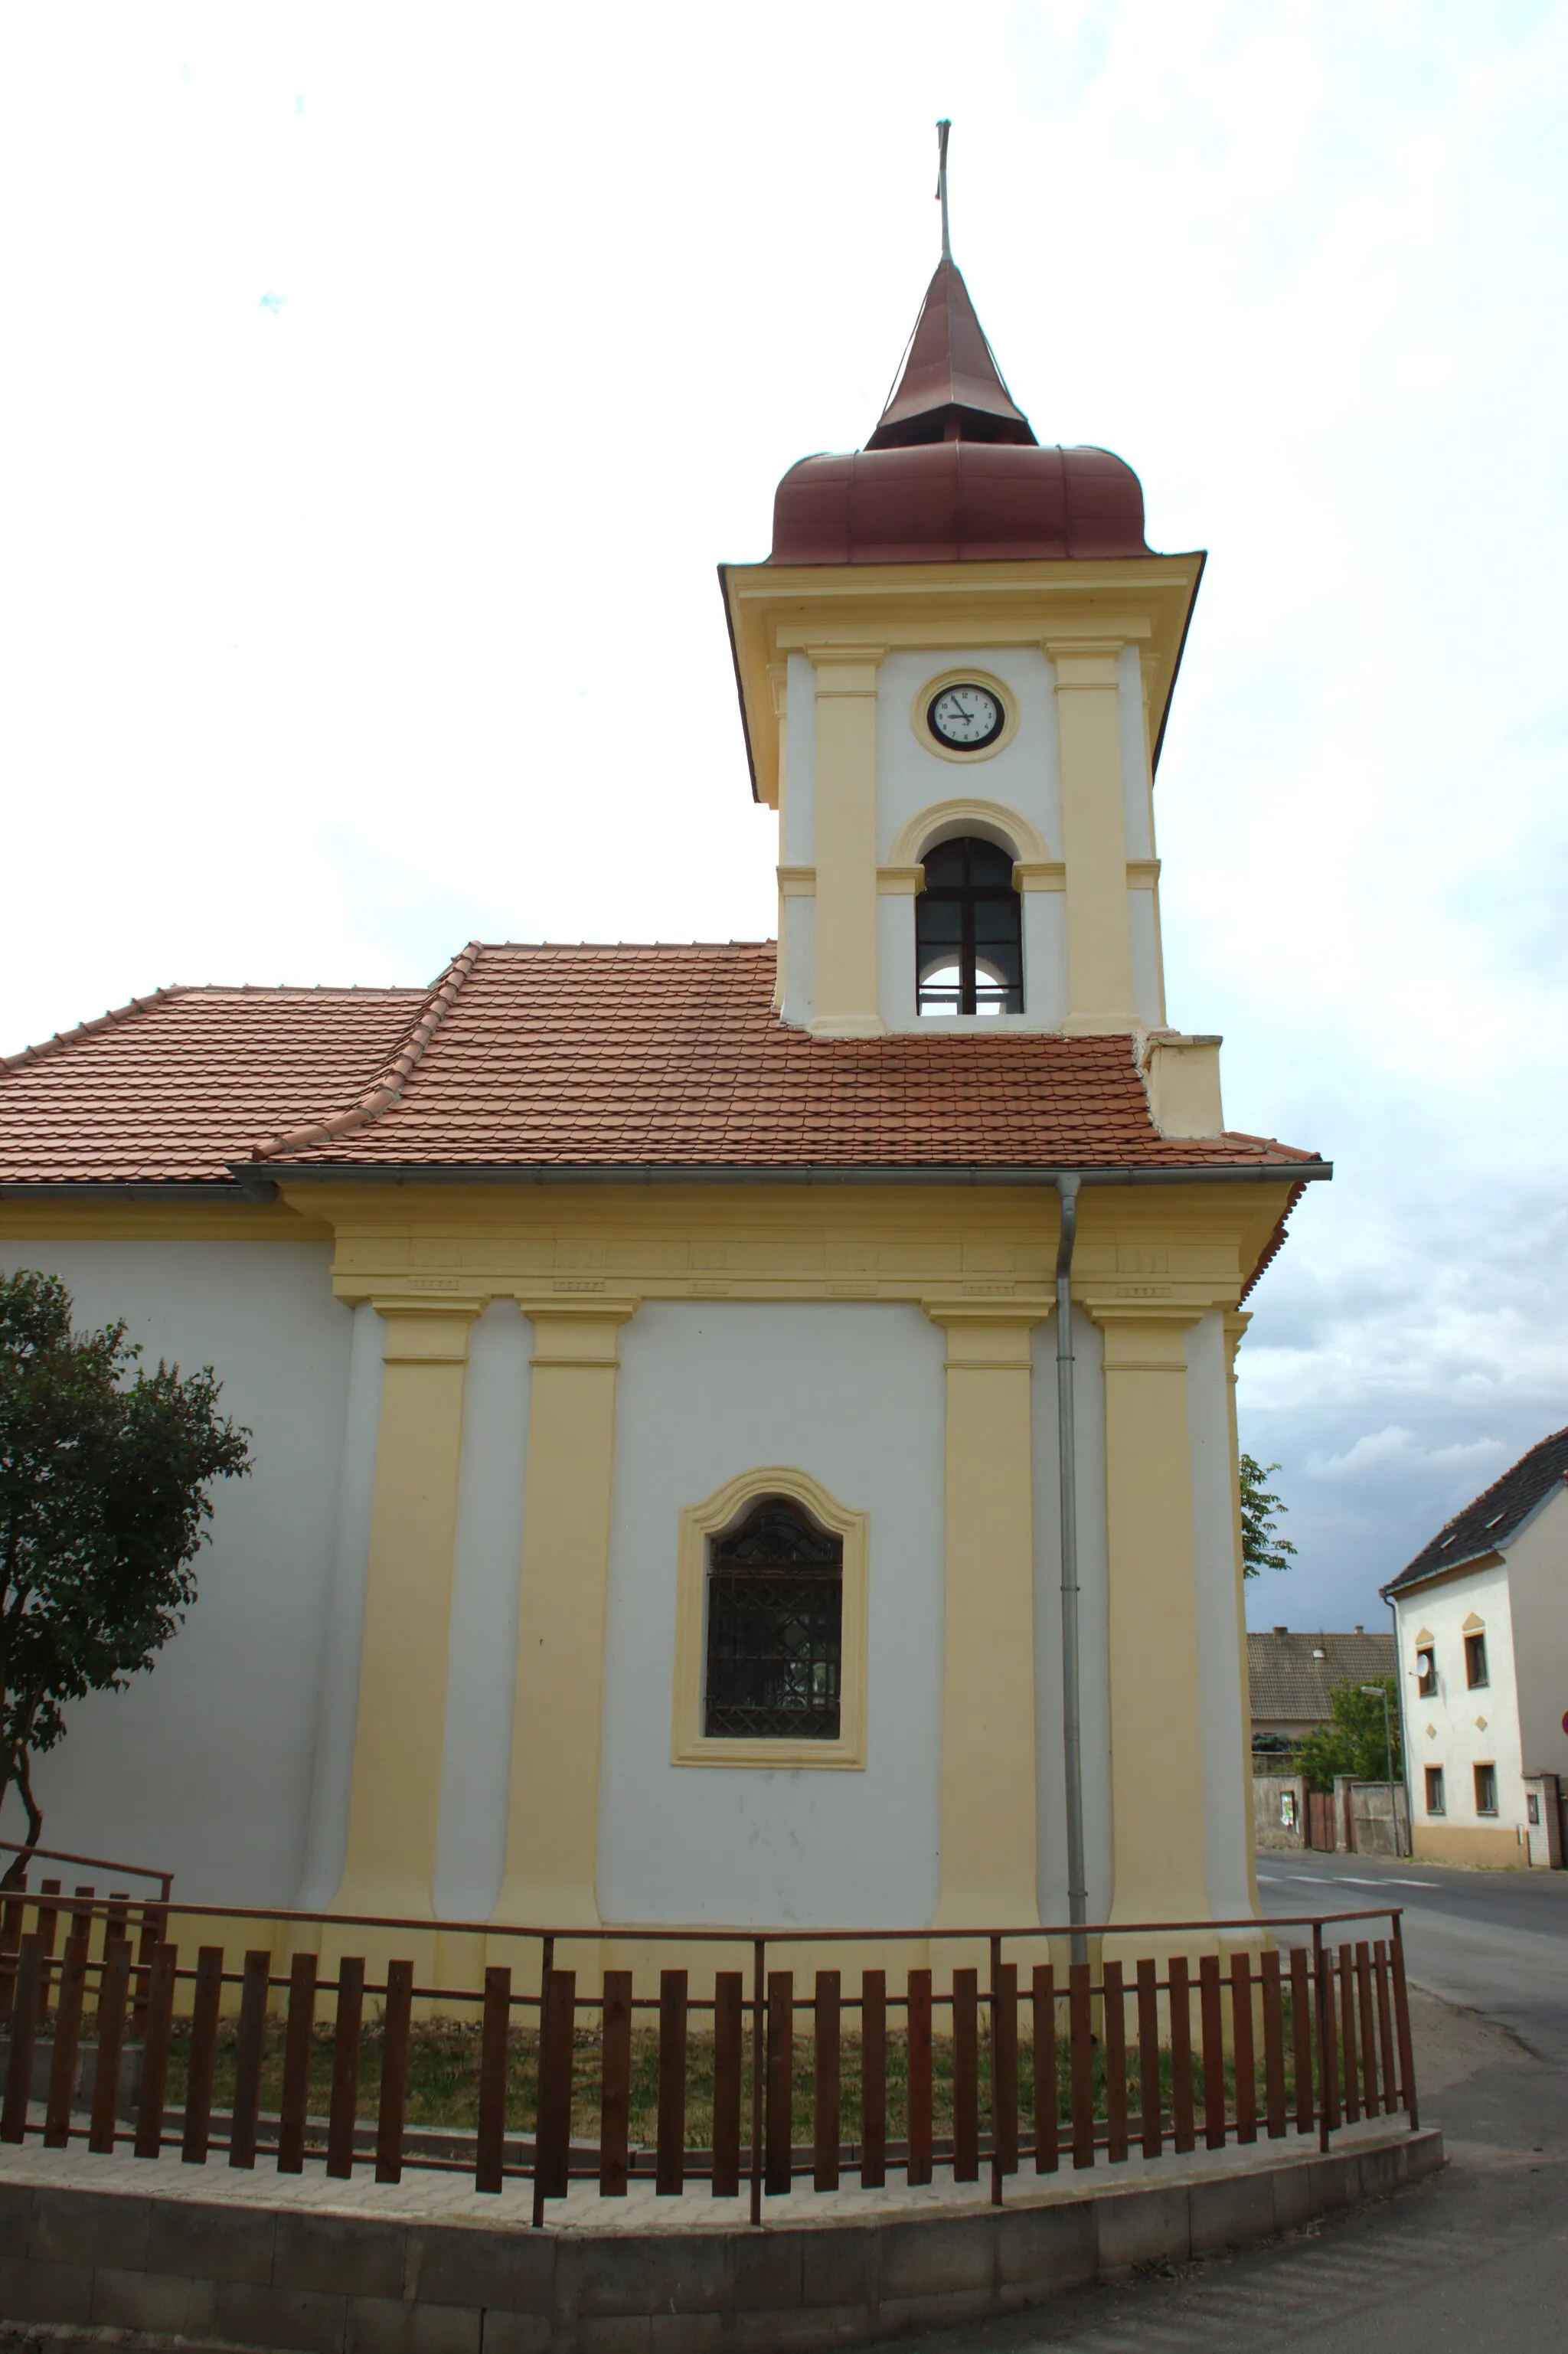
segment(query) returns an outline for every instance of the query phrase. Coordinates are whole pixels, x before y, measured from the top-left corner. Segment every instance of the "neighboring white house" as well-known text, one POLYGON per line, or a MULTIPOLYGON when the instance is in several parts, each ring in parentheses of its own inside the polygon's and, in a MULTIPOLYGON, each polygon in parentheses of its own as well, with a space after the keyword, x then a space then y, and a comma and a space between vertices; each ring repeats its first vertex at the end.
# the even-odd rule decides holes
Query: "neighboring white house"
POLYGON ((1545 1438, 1452 1521, 1383 1592, 1395 1608, 1415 1853, 1434 1861, 1497 1865, 1560 1866, 1563 1857, 1563 1816, 1568 1806, 1568 1428, 1545 1438))

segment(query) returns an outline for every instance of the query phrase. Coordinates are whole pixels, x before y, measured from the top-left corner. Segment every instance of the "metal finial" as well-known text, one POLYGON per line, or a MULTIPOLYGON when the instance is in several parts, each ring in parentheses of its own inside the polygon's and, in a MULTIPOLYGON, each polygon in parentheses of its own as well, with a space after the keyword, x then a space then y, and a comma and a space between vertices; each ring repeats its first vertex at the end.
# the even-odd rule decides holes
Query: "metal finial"
POLYGON ((948 138, 951 126, 949 119, 941 119, 937 124, 938 143, 938 172, 937 196, 941 207, 941 253, 944 261, 951 261, 947 176, 947 160, 948 138))

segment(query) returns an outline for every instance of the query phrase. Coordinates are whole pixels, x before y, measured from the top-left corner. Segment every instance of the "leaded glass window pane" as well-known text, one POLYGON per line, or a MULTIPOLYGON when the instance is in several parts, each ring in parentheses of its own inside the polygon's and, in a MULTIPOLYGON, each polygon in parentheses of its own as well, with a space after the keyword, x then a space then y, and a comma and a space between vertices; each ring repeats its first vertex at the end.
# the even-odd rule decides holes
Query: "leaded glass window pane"
POLYGON ((705 1731, 709 1737, 836 1740, 840 1732, 842 1556, 842 1541, 817 1528, 800 1510, 784 1499, 767 1499, 756 1506, 736 1531, 713 1542, 708 1579, 705 1731))

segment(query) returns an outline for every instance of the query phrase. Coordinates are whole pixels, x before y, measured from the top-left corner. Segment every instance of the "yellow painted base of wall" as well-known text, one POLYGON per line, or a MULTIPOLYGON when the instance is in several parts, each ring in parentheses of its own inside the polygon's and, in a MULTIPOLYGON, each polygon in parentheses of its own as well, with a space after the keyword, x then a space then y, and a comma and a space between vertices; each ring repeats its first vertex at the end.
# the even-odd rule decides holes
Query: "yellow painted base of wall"
POLYGON ((1436 1824, 1417 1825, 1413 1833, 1414 1859, 1454 1865, 1498 1868, 1527 1868, 1531 1860, 1524 1836, 1513 1826, 1454 1826, 1436 1824))

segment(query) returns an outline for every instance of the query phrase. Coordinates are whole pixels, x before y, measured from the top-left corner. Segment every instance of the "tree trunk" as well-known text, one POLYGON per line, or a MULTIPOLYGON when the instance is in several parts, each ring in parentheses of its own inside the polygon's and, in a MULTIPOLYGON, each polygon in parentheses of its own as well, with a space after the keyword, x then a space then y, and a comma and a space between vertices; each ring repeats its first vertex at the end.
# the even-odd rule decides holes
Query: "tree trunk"
MULTIPOLYGON (((29 1754, 25 1750, 16 1753, 11 1762, 11 1774, 7 1778, 16 1782, 27 1819, 26 1840, 0 1879, 0 1891, 11 1891, 22 1885, 41 1835, 44 1819, 31 1788, 29 1754)), ((4 1785, 0 1783, 0 1798, 4 1794, 4 1785)))

